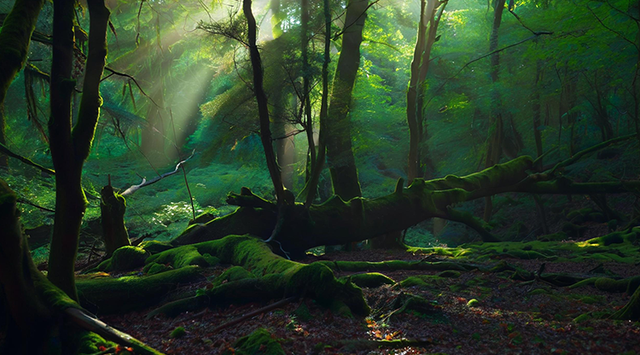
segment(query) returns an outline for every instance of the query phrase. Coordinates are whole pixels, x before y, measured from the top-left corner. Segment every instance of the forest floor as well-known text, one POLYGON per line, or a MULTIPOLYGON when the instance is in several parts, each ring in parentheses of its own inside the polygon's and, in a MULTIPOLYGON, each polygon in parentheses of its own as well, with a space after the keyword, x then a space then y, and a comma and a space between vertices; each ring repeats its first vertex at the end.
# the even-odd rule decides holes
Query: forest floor
MULTIPOLYGON (((419 271, 381 272, 398 282, 417 275, 433 275, 426 284, 416 286, 386 285, 374 288, 362 288, 372 312, 367 318, 341 316, 306 299, 296 300, 233 325, 216 330, 221 325, 268 305, 268 302, 215 308, 193 313, 185 313, 173 318, 158 316, 145 320, 148 310, 100 317, 103 321, 143 341, 165 354, 219 354, 233 349, 235 341, 259 328, 266 328, 281 345, 286 354, 514 354, 640 354, 640 323, 599 319, 603 312, 612 312, 624 306, 631 297, 626 293, 612 293, 599 290, 592 285, 573 289, 553 286, 540 279, 528 282, 515 280, 512 273, 473 270, 461 273, 458 277, 436 277, 437 272, 419 271), (429 311, 394 313, 393 301, 405 294, 414 294, 431 301, 429 311), (181 338, 169 336, 178 326, 187 330, 181 338), (391 340, 405 340, 405 342, 386 342, 391 340)), ((622 278, 640 275, 640 268, 638 264, 584 258, 574 262, 535 259, 525 260, 498 253, 472 261, 477 265, 492 266, 504 261, 535 273, 544 261, 546 271, 586 275, 597 269, 622 278)), ((371 261, 394 260, 454 260, 441 253, 366 250, 328 254, 319 257, 309 256, 303 262, 322 260, 371 261)), ((183 291, 206 287, 209 281, 182 286, 183 291)), ((207 269, 206 275, 216 276, 223 272, 225 265, 207 269)), ((336 277, 348 276, 346 272, 337 272, 336 277)))

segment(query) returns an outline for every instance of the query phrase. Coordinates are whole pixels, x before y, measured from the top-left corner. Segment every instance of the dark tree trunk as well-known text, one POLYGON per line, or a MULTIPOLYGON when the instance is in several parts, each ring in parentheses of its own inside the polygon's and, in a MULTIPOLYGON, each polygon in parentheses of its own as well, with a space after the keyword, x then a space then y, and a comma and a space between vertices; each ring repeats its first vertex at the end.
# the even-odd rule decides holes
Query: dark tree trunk
POLYGON ((254 91, 258 105, 260 128, 260 134, 268 170, 275 190, 277 201, 282 204, 284 197, 284 190, 280 174, 280 169, 276 161, 276 157, 273 149, 267 98, 263 86, 263 73, 262 64, 256 41, 256 33, 257 29, 256 22, 251 9, 251 0, 243 0, 243 12, 247 20, 248 28, 248 42, 252 68, 253 68, 253 77, 254 91))
POLYGON ((348 115, 352 97, 352 93, 360 62, 360 53, 359 48, 362 41, 362 33, 366 17, 366 12, 368 5, 368 0, 349 0, 347 7, 343 33, 342 46, 336 69, 328 112, 326 128, 327 132, 327 155, 332 182, 335 194, 346 200, 362 195, 352 150, 351 131, 351 122, 348 115))
POLYGON ((51 76, 51 116, 49 122, 49 138, 53 163, 56 170, 56 209, 49 261, 49 279, 73 299, 78 299, 75 286, 74 267, 77 251, 80 225, 86 206, 86 199, 81 185, 82 169, 85 160, 89 154, 102 100, 99 94, 99 86, 104 67, 107 52, 106 31, 110 13, 101 0, 89 0, 88 5, 91 18, 88 52, 82 98, 76 125, 71 128, 71 96, 75 83, 71 78, 71 73, 74 45, 74 36, 73 27, 75 10, 73 2, 57 0, 54 4, 53 41, 53 54, 51 76))
POLYGON ((318 187, 319 179, 324 165, 326 154, 326 139, 329 90, 328 75, 328 68, 330 61, 331 22, 332 23, 329 0, 323 0, 323 5, 325 26, 324 50, 322 72, 322 89, 321 106, 319 118, 319 139, 318 151, 315 163, 312 167, 310 177, 301 195, 305 198, 305 208, 309 208, 314 201, 318 187))
MULTIPOLYGON (((490 126, 491 132, 486 156, 485 167, 489 167, 499 163, 501 154, 503 138, 503 123, 501 111, 501 99, 498 90, 494 87, 492 90, 492 102, 490 126)), ((494 3, 494 12, 492 30, 490 37, 490 43, 489 52, 497 51, 499 41, 499 30, 503 12, 505 5, 505 0, 496 0, 494 3)), ((494 53, 490 58, 491 63, 490 74, 492 83, 497 83, 499 79, 500 61, 500 57, 499 53, 494 53)), ((492 197, 487 197, 485 200, 484 221, 489 221, 493 212, 492 197)))
POLYGON ((114 251, 120 247, 130 245, 129 235, 124 224, 124 216, 126 209, 126 202, 123 196, 115 193, 110 183, 101 189, 101 221, 103 232, 103 238, 107 256, 111 256, 114 251))

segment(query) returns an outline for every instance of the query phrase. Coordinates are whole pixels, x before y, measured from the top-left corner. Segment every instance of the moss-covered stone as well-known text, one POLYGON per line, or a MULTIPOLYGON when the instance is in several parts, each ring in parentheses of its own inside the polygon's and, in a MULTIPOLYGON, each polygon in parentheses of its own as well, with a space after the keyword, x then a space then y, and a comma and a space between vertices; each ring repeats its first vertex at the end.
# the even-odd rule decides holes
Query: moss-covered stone
POLYGON ((480 303, 477 299, 472 299, 468 301, 467 304, 468 307, 477 307, 481 304, 480 303))
POLYGON ((350 280, 356 285, 360 287, 376 288, 386 284, 395 284, 394 280, 380 273, 372 272, 374 273, 369 273, 355 274, 350 276, 350 280))
POLYGON ((284 355, 285 353, 277 339, 275 339, 265 328, 259 328, 247 336, 245 336, 237 340, 234 344, 234 350, 228 350, 223 353, 223 355, 284 355))
POLYGON ((114 251, 111 260, 111 264, 110 271, 120 271, 131 270, 144 265, 146 260, 151 254, 142 248, 138 247, 130 246, 124 246, 114 251))
POLYGON ((106 348, 115 348, 116 344, 112 342, 107 341, 100 336, 94 333, 88 331, 82 330, 72 332, 68 332, 67 336, 71 338, 65 340, 69 341, 73 344, 71 347, 76 349, 75 355, 93 355, 99 352, 99 347, 103 346, 106 348))

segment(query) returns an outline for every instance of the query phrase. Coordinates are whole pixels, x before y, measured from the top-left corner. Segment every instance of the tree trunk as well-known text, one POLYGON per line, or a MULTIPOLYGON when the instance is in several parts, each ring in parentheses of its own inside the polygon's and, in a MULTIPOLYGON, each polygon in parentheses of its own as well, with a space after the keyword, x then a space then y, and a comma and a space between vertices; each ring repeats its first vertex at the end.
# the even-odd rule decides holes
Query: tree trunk
POLYGON ((102 0, 88 0, 88 6, 91 17, 88 52, 81 104, 76 125, 71 128, 71 95, 76 82, 71 79, 71 73, 74 45, 73 25, 75 12, 73 2, 57 0, 54 4, 53 39, 53 54, 51 74, 51 116, 49 122, 49 136, 52 158, 56 173, 56 209, 49 261, 49 280, 73 299, 78 299, 75 286, 74 269, 81 222, 86 206, 86 199, 81 185, 82 169, 85 160, 89 154, 102 101, 99 92, 99 86, 104 67, 107 52, 106 31, 110 13, 102 0))
POLYGON ((107 256, 111 256, 115 250, 123 246, 131 245, 128 233, 124 223, 124 216, 126 208, 126 202, 123 196, 114 192, 113 188, 110 183, 101 189, 101 221, 103 232, 103 238, 107 256))
MULTIPOLYGON (((501 99, 498 91, 495 86, 499 79, 500 59, 499 53, 495 53, 490 56, 491 63, 490 76, 493 84, 492 93, 491 122, 490 126, 491 132, 487 153, 485 167, 489 167, 499 163, 501 153, 503 137, 503 123, 501 111, 501 99)), ((499 30, 503 12, 505 5, 505 0, 496 0, 494 3, 494 12, 492 30, 490 37, 490 43, 489 52, 497 51, 499 41, 499 30)), ((493 208, 491 197, 485 199, 484 221, 488 221, 491 217, 493 208)))
MULTIPOLYGON (((334 245, 356 242, 405 229, 429 218, 436 217, 464 223, 477 231, 485 242, 499 240, 489 233, 487 224, 469 214, 454 210, 450 207, 458 203, 506 192, 519 192, 539 194, 564 194, 626 193, 640 187, 640 181, 589 183, 575 183, 563 176, 555 176, 556 169, 576 160, 571 159, 557 165, 551 170, 543 173, 531 174, 533 159, 524 156, 464 177, 450 175, 444 178, 425 181, 417 178, 407 190, 402 188, 402 179, 398 182, 395 192, 386 196, 374 199, 355 198, 347 202, 336 196, 321 205, 312 205, 307 209, 301 204, 285 206, 278 231, 273 237, 278 243, 274 250, 282 249, 293 256, 302 255, 305 250, 319 245, 334 245)), ((273 204, 257 197, 245 189, 241 195, 230 194, 227 203, 242 206, 233 214, 212 221, 203 226, 193 226, 171 242, 175 245, 185 245, 223 237, 227 235, 249 233, 265 239, 272 235, 277 207, 273 204), (252 220, 251 226, 247 224, 246 220, 252 220)))
POLYGON ((317 156, 315 160, 316 164, 312 166, 311 175, 300 195, 305 198, 305 208, 309 208, 314 201, 318 187, 319 179, 324 165, 326 154, 326 139, 329 90, 328 77, 328 68, 330 61, 331 26, 332 22, 329 0, 323 0, 323 5, 325 26, 324 50, 322 72, 322 89, 321 106, 319 118, 319 143, 317 156))
POLYGON ((247 20, 248 28, 248 42, 252 68, 253 70, 253 77, 254 91, 258 105, 260 128, 260 134, 268 170, 275 190, 277 200, 280 204, 284 202, 284 190, 280 174, 280 169, 277 164, 275 154, 273 149, 267 98, 263 86, 263 73, 262 64, 256 41, 256 33, 257 29, 256 22, 251 9, 251 0, 243 0, 243 12, 247 20))
MULTIPOLYGON (((420 64, 425 47, 425 39, 427 26, 426 22, 430 20, 426 13, 427 4, 426 0, 421 0, 421 9, 416 42, 413 57, 410 68, 410 80, 407 92, 407 109, 406 113, 410 136, 409 153, 408 159, 409 161, 407 173, 408 179, 408 184, 411 184, 418 175, 419 166, 420 164, 418 156, 419 142, 417 112, 416 110, 417 104, 420 64)), ((432 8, 432 6, 433 0, 429 2, 432 8)))
MULTIPOLYGON (((17 0, 9 13, 4 20, 0 34, 0 75, 0 112, 0 144, 6 145, 5 128, 4 103, 7 91, 11 83, 17 74, 23 67, 29 51, 30 39, 35 27, 39 13, 44 3, 44 0, 17 0)), ((0 166, 7 166, 7 156, 0 152, 0 166)))
POLYGON ((366 17, 366 12, 368 5, 368 0, 352 0, 348 2, 343 32, 342 46, 334 79, 327 119, 327 155, 334 192, 338 196, 346 200, 362 195, 352 150, 351 133, 351 122, 348 115, 352 97, 352 93, 360 62, 360 53, 359 48, 362 41, 362 33, 366 17))

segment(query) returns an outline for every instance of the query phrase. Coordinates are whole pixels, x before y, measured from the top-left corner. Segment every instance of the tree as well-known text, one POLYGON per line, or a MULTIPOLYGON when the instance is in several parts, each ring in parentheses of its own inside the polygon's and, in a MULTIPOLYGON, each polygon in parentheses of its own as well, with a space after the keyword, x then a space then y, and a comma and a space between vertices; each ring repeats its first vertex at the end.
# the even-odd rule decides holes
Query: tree
POLYGON ((82 168, 91 148, 102 100, 98 91, 107 55, 106 32, 110 13, 101 0, 93 0, 89 2, 91 20, 86 68, 82 91, 83 92, 76 123, 72 127, 72 95, 76 82, 72 78, 72 70, 74 54, 74 2, 58 0, 54 2, 53 37, 53 52, 51 72, 51 115, 49 121, 49 138, 52 158, 56 173, 56 211, 50 252, 48 276, 52 283, 57 286, 73 299, 77 299, 74 271, 80 228, 87 201, 82 186, 82 168))
POLYGON ((284 188, 280 173, 280 169, 277 163, 275 154, 273 149, 268 106, 267 105, 267 97, 263 87, 263 71, 261 57, 256 42, 256 31, 257 29, 256 22, 251 9, 251 0, 243 0, 243 12, 247 21, 248 31, 247 36, 253 74, 253 79, 254 91, 258 107, 258 111, 260 126, 260 135, 268 170, 273 183, 278 203, 284 203, 284 188))
MULTIPOLYGON (((436 39, 437 30, 444 10, 448 1, 425 0, 421 0, 421 7, 417 38, 414 51, 413 59, 411 63, 411 73, 409 85, 407 92, 407 120, 410 132, 409 161, 407 173, 409 185, 417 177, 423 176, 423 161, 420 152, 420 148, 425 137, 424 126, 424 116, 423 107, 426 76, 428 72, 431 59, 431 51, 436 39)), ((423 158, 429 160, 428 155, 423 158)))
POLYGON ((338 196, 346 200, 362 195, 358 178, 352 149, 351 134, 351 124, 348 114, 351 103, 352 93, 360 62, 360 52, 359 48, 362 41, 362 34, 369 2, 368 0, 348 0, 342 35, 342 45, 333 82, 333 86, 327 116, 326 131, 327 156, 334 192, 338 196))

